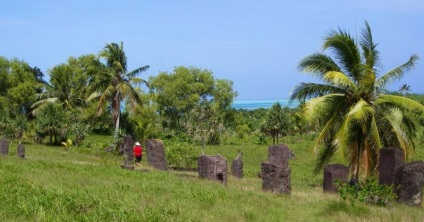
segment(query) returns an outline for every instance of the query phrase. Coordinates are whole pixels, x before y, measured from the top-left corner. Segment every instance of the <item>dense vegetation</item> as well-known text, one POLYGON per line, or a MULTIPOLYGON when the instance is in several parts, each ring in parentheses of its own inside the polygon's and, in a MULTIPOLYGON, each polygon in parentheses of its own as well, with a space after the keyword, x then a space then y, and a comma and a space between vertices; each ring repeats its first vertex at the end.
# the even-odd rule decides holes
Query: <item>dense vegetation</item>
POLYGON ((146 80, 138 76, 150 67, 146 65, 129 72, 123 44, 109 43, 98 53, 73 57, 49 70, 50 81, 43 80, 44 75, 38 68, 18 59, 8 59, 0 56, 0 136, 13 140, 12 147, 21 142, 27 147, 27 158, 23 160, 9 156, 2 157, 0 163, 0 202, 10 204, 0 210, 0 218, 7 220, 66 221, 108 221, 112 220, 135 221, 215 221, 220 220, 253 221, 262 220, 271 221, 294 220, 312 221, 344 220, 361 221, 366 219, 386 221, 405 220, 419 220, 424 217, 419 209, 412 209, 392 203, 389 210, 361 204, 349 206, 334 195, 326 195, 321 192, 321 178, 312 175, 313 168, 318 174, 323 165, 329 163, 342 163, 350 166, 352 180, 356 181, 376 175, 377 154, 379 149, 389 146, 398 146, 405 150, 409 161, 424 158, 422 149, 424 120, 422 116, 424 96, 410 93, 406 83, 396 92, 389 92, 384 88, 390 81, 399 79, 414 66, 418 57, 413 55, 408 62, 382 75, 377 72, 376 65, 380 64, 376 45, 373 41, 370 27, 366 24, 359 43, 348 33, 342 30, 331 32, 325 40, 324 49, 332 49, 336 60, 320 52, 307 57, 300 62, 299 68, 320 78, 325 83, 303 83, 296 88, 292 98, 302 100, 301 105, 293 110, 277 103, 271 109, 237 110, 230 108, 236 94, 231 80, 213 78, 213 71, 194 67, 175 67, 172 72, 163 72, 146 80), (223 155, 231 161, 240 150, 244 153, 245 179, 238 180, 231 177, 227 188, 212 182, 198 180, 194 172, 157 172, 147 166, 142 167, 147 173, 125 171, 118 168, 121 158, 116 152, 105 152, 118 148, 123 135, 131 135, 137 141, 154 138, 164 141, 168 163, 174 169, 192 170, 197 167, 197 157, 203 153, 223 155), (258 174, 260 163, 266 159, 266 146, 283 142, 293 149, 297 158, 291 162, 293 191, 290 197, 261 192, 258 174), (311 148, 316 151, 320 150, 316 160, 310 153, 311 148), (365 178, 358 178, 361 171, 365 178), (335 157, 336 152, 343 154, 335 157))

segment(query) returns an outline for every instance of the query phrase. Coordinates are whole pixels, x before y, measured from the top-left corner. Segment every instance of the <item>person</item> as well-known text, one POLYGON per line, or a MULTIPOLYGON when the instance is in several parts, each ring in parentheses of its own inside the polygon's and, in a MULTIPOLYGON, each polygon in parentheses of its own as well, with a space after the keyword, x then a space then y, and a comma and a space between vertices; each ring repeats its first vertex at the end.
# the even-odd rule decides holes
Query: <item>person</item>
POLYGON ((136 142, 134 147, 133 150, 134 155, 136 160, 136 164, 139 165, 140 165, 140 163, 142 159, 143 152, 142 147, 139 142, 136 142))

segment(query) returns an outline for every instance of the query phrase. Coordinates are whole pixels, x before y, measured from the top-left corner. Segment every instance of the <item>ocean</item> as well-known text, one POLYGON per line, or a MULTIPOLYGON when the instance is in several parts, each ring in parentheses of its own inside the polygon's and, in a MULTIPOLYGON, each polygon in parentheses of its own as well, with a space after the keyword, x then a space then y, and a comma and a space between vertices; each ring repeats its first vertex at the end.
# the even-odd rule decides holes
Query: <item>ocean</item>
POLYGON ((289 105, 289 99, 275 99, 273 100, 237 100, 233 102, 232 107, 232 108, 237 109, 244 109, 251 110, 260 108, 264 108, 267 109, 272 107, 275 103, 279 102, 282 107, 296 108, 300 103, 299 101, 293 101, 289 105))

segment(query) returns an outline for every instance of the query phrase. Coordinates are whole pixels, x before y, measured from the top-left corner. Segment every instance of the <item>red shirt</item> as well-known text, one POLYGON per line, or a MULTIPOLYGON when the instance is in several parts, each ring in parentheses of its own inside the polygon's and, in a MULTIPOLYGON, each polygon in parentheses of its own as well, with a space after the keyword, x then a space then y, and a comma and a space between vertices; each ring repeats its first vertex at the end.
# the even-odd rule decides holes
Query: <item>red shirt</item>
POLYGON ((138 145, 136 145, 135 147, 134 145, 133 152, 136 157, 137 156, 142 156, 142 147, 138 145))

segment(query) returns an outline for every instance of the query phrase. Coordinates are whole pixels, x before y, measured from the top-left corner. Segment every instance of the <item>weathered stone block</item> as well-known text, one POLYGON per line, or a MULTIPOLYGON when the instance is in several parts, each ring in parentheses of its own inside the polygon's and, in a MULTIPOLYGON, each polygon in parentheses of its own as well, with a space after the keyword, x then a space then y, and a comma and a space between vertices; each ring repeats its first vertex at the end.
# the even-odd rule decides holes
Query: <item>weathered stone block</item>
POLYGON ((127 135, 123 137, 123 141, 121 149, 123 154, 125 155, 125 165, 130 165, 134 163, 134 158, 133 149, 134 143, 133 139, 131 135, 127 135))
POLYGON ((336 180, 339 180, 346 183, 348 179, 349 169, 347 166, 340 164, 332 164, 324 167, 324 169, 323 188, 324 192, 337 192, 337 188, 334 184, 336 180))
POLYGON ((232 163, 231 167, 231 171, 232 175, 238 178, 242 178, 243 176, 243 168, 242 153, 239 153, 237 157, 232 163))
POLYGON ((379 163, 378 167, 379 175, 379 184, 386 185, 392 185, 395 171, 395 169, 405 163, 405 157, 403 149, 392 147, 388 148, 386 148, 380 149, 379 158, 379 163))
POLYGON ((7 139, 6 138, 2 138, 2 140, 0 142, 0 151, 2 155, 8 155, 9 149, 9 143, 7 139))
POLYGON ((164 152, 163 143, 157 140, 153 139, 150 139, 146 140, 146 145, 145 149, 147 157, 147 162, 152 166, 157 169, 162 170, 167 170, 167 164, 166 157, 164 152))
POLYGON ((290 169, 288 166, 278 165, 272 162, 265 162, 261 164, 262 180, 262 189, 266 191, 289 194, 291 193, 291 188, 290 169))
POLYGON ((268 150, 268 161, 277 165, 281 165, 285 167, 288 167, 289 163, 288 165, 289 160, 293 154, 292 152, 286 145, 282 144, 277 144, 279 145, 274 145, 269 147, 268 150))
POLYGON ((404 164, 396 168, 394 178, 394 188, 396 195, 397 193, 397 198, 398 202, 409 205, 421 205, 422 201, 424 180, 424 161, 417 161, 410 163, 404 164))
POLYGON ((17 156, 21 158, 24 158, 25 156, 25 149, 24 145, 20 143, 18 146, 17 151, 17 156))
POLYGON ((227 162, 225 158, 220 155, 210 156, 203 155, 199 157, 198 162, 198 170, 199 178, 204 178, 206 179, 219 181, 225 185, 227 184, 227 162))

